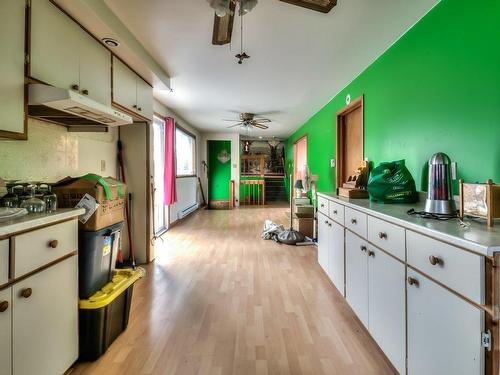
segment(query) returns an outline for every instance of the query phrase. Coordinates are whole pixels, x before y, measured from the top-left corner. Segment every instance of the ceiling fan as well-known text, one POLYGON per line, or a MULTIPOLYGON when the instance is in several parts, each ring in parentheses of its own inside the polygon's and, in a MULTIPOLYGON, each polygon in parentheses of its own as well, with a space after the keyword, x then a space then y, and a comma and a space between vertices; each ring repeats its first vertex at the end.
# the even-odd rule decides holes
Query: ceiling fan
POLYGON ((263 125, 272 121, 266 118, 256 118, 254 113, 240 113, 239 120, 232 120, 226 119, 222 121, 236 122, 236 123, 227 127, 227 128, 231 128, 239 126, 244 130, 250 131, 254 128, 256 128, 264 130, 268 129, 268 125, 263 125))
MULTIPOLYGON (((238 15, 242 16, 251 11, 257 4, 257 0, 207 0, 212 8, 215 10, 214 23, 212 39, 212 45, 224 45, 230 43, 232 34, 236 5, 239 5, 238 15)), ((279 1, 320 12, 327 13, 337 4, 337 0, 279 0, 279 1)))

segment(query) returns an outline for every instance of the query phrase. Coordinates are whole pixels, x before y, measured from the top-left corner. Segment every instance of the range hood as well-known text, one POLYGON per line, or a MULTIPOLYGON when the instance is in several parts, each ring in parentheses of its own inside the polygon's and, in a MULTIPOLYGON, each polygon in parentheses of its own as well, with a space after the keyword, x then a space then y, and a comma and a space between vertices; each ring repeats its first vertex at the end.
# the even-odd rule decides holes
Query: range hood
POLYGON ((72 90, 59 88, 43 84, 29 84, 28 91, 29 96, 28 105, 28 115, 32 117, 66 126, 71 130, 80 131, 105 131, 107 127, 132 124, 133 120, 131 116, 99 103, 86 96, 72 90))

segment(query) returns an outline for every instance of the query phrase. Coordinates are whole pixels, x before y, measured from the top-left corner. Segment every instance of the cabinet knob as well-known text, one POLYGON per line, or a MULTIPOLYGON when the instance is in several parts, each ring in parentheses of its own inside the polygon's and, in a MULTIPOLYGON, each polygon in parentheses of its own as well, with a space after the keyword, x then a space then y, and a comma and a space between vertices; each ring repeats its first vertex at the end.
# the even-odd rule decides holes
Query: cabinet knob
POLYGON ((332 223, 328 223, 329 227, 332 227, 332 223))
POLYGON ((408 279, 407 280, 409 285, 414 286, 412 285, 418 286, 419 284, 418 280, 412 277, 408 277, 408 279))
POLYGON ((140 107, 137 108, 139 109, 137 110, 142 111, 142 108, 140 107))
POLYGON ((73 90, 78 91, 79 89, 79 85, 75 84, 74 83, 71 87, 73 90))
POLYGON ((351 218, 351 223, 354 224, 358 223, 357 222, 357 220, 353 218, 352 220, 351 218))
POLYGON ((57 248, 58 244, 58 240, 51 240, 48 244, 49 247, 54 249, 57 248))
POLYGON ((323 208, 324 208, 324 204, 319 205, 323 208))
POLYGON ((379 234, 378 234, 380 239, 387 239, 387 233, 383 232, 379 232, 379 234))
POLYGON ((89 93, 90 92, 86 89, 84 89, 84 91, 83 89, 81 93, 84 95, 88 95, 89 93))
POLYGON ((433 255, 430 255, 429 258, 429 262, 433 265, 442 265, 443 263, 442 259, 433 255))
POLYGON ((337 210, 334 210, 333 213, 334 214, 336 215, 338 212, 337 210))
POLYGON ((136 106, 135 104, 131 107, 136 108, 137 108, 137 104, 136 106))
POLYGON ((32 289, 31 288, 27 288, 23 290, 22 289, 21 295, 22 297, 27 298, 31 297, 32 293, 32 289))
POLYGON ((328 224, 328 222, 329 221, 325 220, 325 224, 328 224))
POLYGON ((361 245, 360 248, 361 251, 366 251, 367 249, 367 247, 365 245, 361 245))
POLYGON ((0 302, 0 313, 2 313, 6 311, 9 307, 9 302, 7 301, 4 301, 0 302))
POLYGON ((374 251, 368 251, 368 256, 372 257, 376 256, 375 255, 374 251))

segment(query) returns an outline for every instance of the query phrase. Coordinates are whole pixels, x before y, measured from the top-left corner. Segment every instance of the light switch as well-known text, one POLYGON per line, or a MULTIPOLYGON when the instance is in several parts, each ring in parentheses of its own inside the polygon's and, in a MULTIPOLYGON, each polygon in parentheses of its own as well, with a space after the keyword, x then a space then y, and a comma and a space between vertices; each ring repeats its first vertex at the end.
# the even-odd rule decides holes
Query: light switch
POLYGON ((330 166, 333 168, 337 167, 336 166, 336 159, 331 159, 330 162, 330 166))
POLYGON ((106 162, 105 160, 101 160, 100 163, 100 168, 101 172, 105 172, 106 168, 106 162))

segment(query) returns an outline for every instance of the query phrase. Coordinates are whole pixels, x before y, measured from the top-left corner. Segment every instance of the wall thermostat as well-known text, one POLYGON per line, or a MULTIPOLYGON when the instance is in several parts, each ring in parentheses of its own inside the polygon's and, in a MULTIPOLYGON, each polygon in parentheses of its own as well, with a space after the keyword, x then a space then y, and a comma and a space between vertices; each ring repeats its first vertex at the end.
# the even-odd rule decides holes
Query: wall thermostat
POLYGON ((347 105, 349 105, 351 101, 351 97, 350 94, 348 94, 345 99, 346 106, 347 105))

